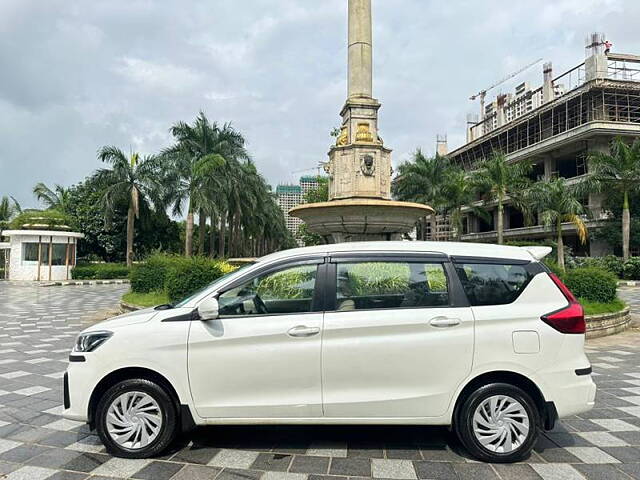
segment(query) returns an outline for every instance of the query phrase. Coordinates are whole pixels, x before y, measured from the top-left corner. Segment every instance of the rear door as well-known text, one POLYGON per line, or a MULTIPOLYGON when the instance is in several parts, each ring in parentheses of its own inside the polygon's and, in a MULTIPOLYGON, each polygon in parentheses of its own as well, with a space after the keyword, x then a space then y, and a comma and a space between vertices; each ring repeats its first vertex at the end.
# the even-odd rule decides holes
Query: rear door
POLYGON ((322 346, 323 364, 323 403, 325 416, 341 418, 401 417, 426 417, 444 414, 456 388, 471 370, 474 333, 473 318, 452 267, 444 257, 355 257, 351 258, 332 258, 328 268, 327 303, 330 307, 325 314, 322 346))

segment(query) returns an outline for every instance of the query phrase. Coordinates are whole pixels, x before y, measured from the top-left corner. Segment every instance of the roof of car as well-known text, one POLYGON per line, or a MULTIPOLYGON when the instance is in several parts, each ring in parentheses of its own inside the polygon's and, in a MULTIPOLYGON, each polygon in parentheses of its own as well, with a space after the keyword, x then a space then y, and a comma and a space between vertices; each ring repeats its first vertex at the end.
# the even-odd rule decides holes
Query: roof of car
POLYGON ((511 259, 531 261, 535 259, 532 254, 524 248, 520 247, 489 244, 453 242, 400 241, 361 242, 343 243, 299 248, 281 251, 262 257, 259 261, 269 261, 299 256, 348 252, 415 253, 435 253, 453 256, 464 256, 511 259))

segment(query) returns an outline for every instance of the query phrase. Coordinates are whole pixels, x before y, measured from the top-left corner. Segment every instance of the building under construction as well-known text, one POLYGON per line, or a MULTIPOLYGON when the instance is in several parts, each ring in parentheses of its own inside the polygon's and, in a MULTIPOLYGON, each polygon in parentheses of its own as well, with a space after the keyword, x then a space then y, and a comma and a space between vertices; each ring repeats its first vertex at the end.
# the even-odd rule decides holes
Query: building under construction
MULTIPOLYGON (((640 135, 640 56, 605 51, 604 34, 591 34, 587 40, 585 61, 560 76, 554 77, 551 63, 543 64, 543 86, 532 90, 525 84, 518 85, 515 94, 500 95, 491 103, 484 105, 485 91, 481 92, 481 116, 469 120, 467 127, 467 144, 448 154, 450 160, 470 172, 495 151, 505 153, 509 162, 530 161, 533 166, 533 175, 539 180, 561 177, 568 179, 568 183, 580 182, 589 172, 588 156, 591 151, 608 151, 611 140, 617 136, 637 139, 640 135)), ((551 232, 542 225, 526 226, 522 213, 507 204, 504 217, 505 241, 550 238, 551 232)), ((462 235, 464 241, 496 241, 497 208, 493 205, 493 221, 488 222, 467 210, 462 235)), ((609 245, 593 240, 587 245, 579 245, 573 224, 564 224, 566 242, 578 253, 600 255, 612 252, 609 245)), ((603 208, 601 195, 591 193, 583 200, 589 213, 586 219, 590 230, 599 228, 610 215, 603 208)), ((434 228, 433 234, 442 238, 442 229, 434 228)), ((489 203, 485 208, 492 209, 489 203)), ((437 227, 436 219, 432 224, 437 227)))

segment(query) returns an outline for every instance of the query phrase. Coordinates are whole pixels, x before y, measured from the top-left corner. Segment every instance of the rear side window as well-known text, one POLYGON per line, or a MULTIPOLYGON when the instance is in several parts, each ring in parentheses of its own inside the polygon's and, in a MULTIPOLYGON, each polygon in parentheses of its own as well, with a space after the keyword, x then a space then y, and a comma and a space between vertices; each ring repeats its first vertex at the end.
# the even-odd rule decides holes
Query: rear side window
POLYGON ((527 270, 526 265, 458 263, 455 268, 471 306, 500 305, 509 304, 515 301, 534 276, 527 270))
POLYGON ((337 269, 337 311, 354 310, 428 307, 449 306, 448 282, 442 263, 373 262, 363 262, 361 263, 339 263, 337 269))

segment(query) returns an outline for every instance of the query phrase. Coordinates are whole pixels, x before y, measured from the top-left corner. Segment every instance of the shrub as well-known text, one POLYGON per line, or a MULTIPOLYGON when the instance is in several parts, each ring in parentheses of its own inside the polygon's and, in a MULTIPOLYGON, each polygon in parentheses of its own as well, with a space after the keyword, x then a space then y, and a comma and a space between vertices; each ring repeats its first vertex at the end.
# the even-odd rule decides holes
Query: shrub
POLYGON ((129 277, 132 291, 138 293, 146 293, 165 290, 166 274, 172 266, 188 260, 187 258, 171 255, 156 254, 150 257, 143 263, 134 265, 131 270, 129 277))
POLYGON ((71 272, 73 280, 74 279, 107 280, 108 279, 124 279, 128 277, 129 273, 129 269, 123 264, 106 263, 104 264, 80 264, 73 268, 71 272))
POLYGON ((623 270, 623 274, 625 279, 634 280, 640 280, 640 257, 631 257, 624 265, 623 270))
POLYGON ((563 278, 565 274, 565 273, 560 267, 556 261, 547 257, 543 261, 544 264, 550 269, 552 273, 556 274, 559 278, 563 278))
POLYGON ((165 281, 165 287, 168 295, 171 301, 178 301, 192 294, 215 280, 224 274, 224 263, 200 257, 194 257, 192 258, 186 258, 178 262, 172 263, 166 274, 165 281))
POLYGON ((617 278, 610 272, 600 268, 590 267, 569 270, 564 276, 564 282, 576 297, 583 298, 589 301, 607 303, 612 301, 616 298, 617 278))
POLYGON ((581 267, 589 268, 594 267, 606 270, 612 273, 618 277, 622 277, 623 273, 623 263, 622 259, 613 255, 609 255, 604 257, 575 257, 573 260, 573 268, 583 268, 581 267))

